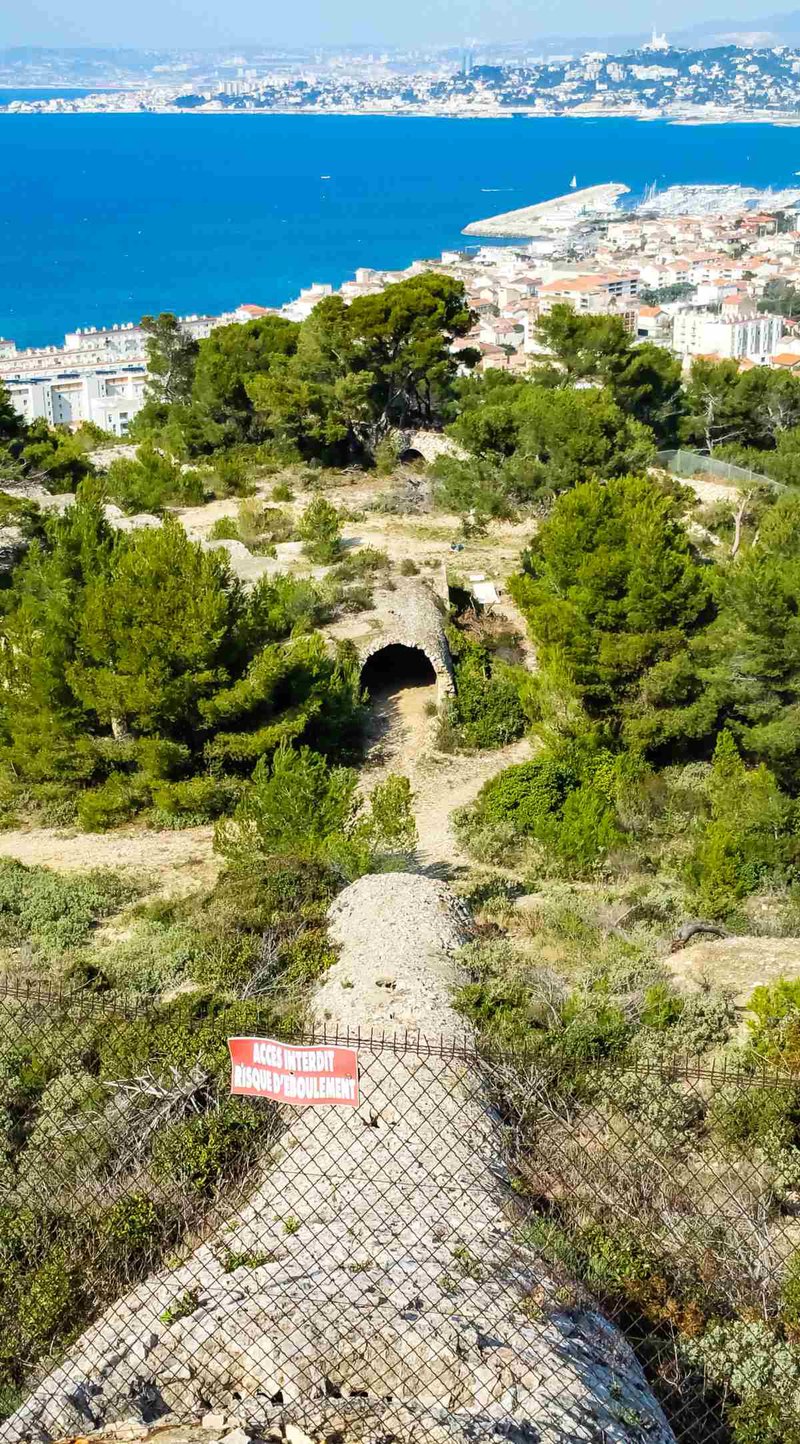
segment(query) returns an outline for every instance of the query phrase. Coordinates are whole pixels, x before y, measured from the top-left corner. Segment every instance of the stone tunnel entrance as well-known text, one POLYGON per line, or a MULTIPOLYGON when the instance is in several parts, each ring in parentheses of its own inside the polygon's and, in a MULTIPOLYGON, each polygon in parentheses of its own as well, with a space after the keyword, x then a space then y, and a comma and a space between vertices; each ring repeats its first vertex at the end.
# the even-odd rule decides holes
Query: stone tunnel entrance
POLYGON ((397 643, 391 643, 373 653, 364 664, 362 671, 362 681, 371 698, 386 691, 397 691, 407 688, 436 688, 437 676, 432 663, 421 648, 397 643))
POLYGON ((399 770, 410 765, 422 747, 431 727, 432 714, 436 711, 439 682, 434 666, 421 648, 392 642, 373 653, 362 667, 362 681, 369 697, 370 706, 366 740, 367 754, 375 761, 386 761, 399 770))

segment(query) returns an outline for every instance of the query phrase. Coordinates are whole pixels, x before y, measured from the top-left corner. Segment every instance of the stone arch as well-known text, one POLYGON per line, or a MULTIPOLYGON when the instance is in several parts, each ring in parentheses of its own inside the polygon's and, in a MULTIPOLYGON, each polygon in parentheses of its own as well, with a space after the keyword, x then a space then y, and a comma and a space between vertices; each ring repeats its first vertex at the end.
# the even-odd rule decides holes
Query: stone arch
POLYGON ((385 619, 380 631, 372 635, 359 649, 362 670, 372 656, 390 647, 397 646, 423 653, 433 669, 437 685, 437 699, 440 703, 455 691, 452 662, 444 628, 444 619, 433 593, 422 583, 399 586, 390 603, 384 610, 385 619))
POLYGON ((362 665, 362 683, 370 694, 376 689, 380 691, 385 685, 398 683, 402 686, 421 686, 439 682, 433 663, 422 648, 389 641, 379 648, 371 652, 362 665))

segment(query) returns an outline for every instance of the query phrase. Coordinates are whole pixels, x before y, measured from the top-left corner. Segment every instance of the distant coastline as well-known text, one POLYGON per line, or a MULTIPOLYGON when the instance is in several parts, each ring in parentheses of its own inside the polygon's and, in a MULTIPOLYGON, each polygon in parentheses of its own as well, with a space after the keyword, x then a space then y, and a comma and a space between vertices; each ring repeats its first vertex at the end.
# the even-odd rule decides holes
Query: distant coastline
MULTIPOLYGON (((573 120, 596 121, 627 120, 646 123, 660 122, 673 126, 691 127, 736 124, 768 125, 795 128, 800 126, 800 112, 701 107, 696 110, 676 109, 640 109, 581 106, 570 110, 545 110, 517 105, 508 108, 460 109, 453 107, 381 107, 349 106, 335 107, 293 106, 269 108, 262 106, 217 107, 212 105, 188 108, 173 105, 149 106, 133 103, 116 106, 84 106, 72 108, 51 106, 44 101, 13 101, 4 105, 0 99, 0 117, 94 115, 209 117, 325 117, 456 120, 573 120)), ((91 95, 115 96, 116 91, 91 91, 91 95)), ((90 93, 76 86, 73 94, 90 97, 90 93)), ((68 99, 65 86, 59 98, 68 99)))

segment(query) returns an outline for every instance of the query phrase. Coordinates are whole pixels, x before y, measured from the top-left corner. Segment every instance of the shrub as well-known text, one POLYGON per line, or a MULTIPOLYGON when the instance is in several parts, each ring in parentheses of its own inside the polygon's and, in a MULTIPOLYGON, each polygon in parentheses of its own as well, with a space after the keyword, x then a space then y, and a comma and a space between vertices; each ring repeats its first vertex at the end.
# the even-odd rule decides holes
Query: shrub
POLYGON ((210 530, 209 534, 210 540, 241 540, 239 526, 235 517, 217 517, 210 530))
POLYGON ((714 1096, 709 1112, 710 1122, 721 1139, 726 1143, 738 1147, 755 1144, 772 1149, 789 1145, 795 1141, 800 1120, 800 1097, 794 1089, 752 1087, 748 1089, 738 1085, 728 1090, 723 1089, 714 1096))
POLYGON ((197 471, 185 470, 180 463, 159 451, 148 441, 138 448, 135 460, 124 458, 113 461, 105 474, 110 498, 129 511, 159 512, 169 504, 202 504, 205 495, 202 478, 197 471))
POLYGON ((791 802, 782 794, 774 777, 764 765, 751 769, 746 768, 730 732, 723 730, 718 736, 708 783, 710 815, 699 827, 696 841, 687 869, 688 879, 694 890, 697 908, 703 915, 715 918, 728 916, 742 898, 769 879, 784 879, 794 851, 793 831, 794 817, 791 802))
POLYGON ((539 837, 545 819, 561 811, 568 795, 579 783, 573 767, 556 759, 544 757, 508 768, 485 784, 478 796, 477 807, 482 817, 488 821, 509 823, 517 834, 539 837))
POLYGON ((152 787, 153 804, 168 818, 210 821, 231 810, 242 791, 242 785, 236 781, 209 775, 203 775, 180 781, 164 781, 154 783, 152 787))
POLYGON ((398 465, 401 449, 398 440, 390 434, 380 440, 374 450, 374 462, 377 473, 382 476, 390 475, 398 465))
POLYGON ((617 1055, 625 1051, 633 1035, 632 1025, 620 1007, 605 999, 577 991, 567 998, 562 1012, 563 1032, 554 1041, 554 1045, 565 1060, 585 1062, 617 1055))
POLYGON ((323 496, 317 496, 304 511, 299 521, 298 530, 299 535, 304 544, 304 549, 310 560, 322 564, 332 563, 341 551, 342 542, 338 512, 323 496))
POLYGON ((290 503, 294 498, 294 492, 286 480, 275 484, 272 489, 271 494, 272 500, 277 503, 290 503))
MULTIPOLYGON (((800 1355, 794 1347, 786 1342, 763 1320, 748 1322, 737 1321, 714 1323, 700 1338, 685 1341, 683 1351, 689 1360, 704 1370, 711 1382, 734 1392, 745 1406, 758 1402, 760 1412, 767 1398, 789 1402, 795 1398, 800 1387, 800 1355)), ((786 1434, 772 1435, 775 1444, 786 1439, 786 1434)), ((746 1420, 746 1412, 740 1407, 738 1412, 740 1421, 746 1420)), ((799 1422, 795 1416, 795 1430, 799 1422)))
POLYGON ((417 576, 420 572, 419 566, 415 563, 413 559, 407 557, 402 560, 399 569, 400 575, 407 577, 417 576))
POLYGON ((143 781, 114 773, 100 786, 88 789, 80 795, 77 806, 78 820, 83 831, 102 832, 129 820, 148 803, 148 791, 143 781))
POLYGON ((162 1240, 160 1236, 163 1225, 163 1214, 152 1199, 143 1194, 134 1193, 116 1200, 103 1215, 99 1227, 99 1239, 104 1252, 104 1265, 114 1264, 128 1272, 130 1268, 147 1262, 162 1240))
POLYGON ((602 864, 613 850, 621 846, 625 837, 618 825, 615 810, 603 794, 590 785, 584 785, 567 795, 560 817, 553 817, 542 828, 542 840, 551 851, 559 867, 564 873, 579 876, 590 872, 602 864))
POLYGON ((492 864, 508 862, 520 851, 520 835, 510 822, 496 822, 485 817, 478 807, 466 806, 455 811, 451 817, 454 833, 460 845, 477 862, 492 864))
POLYGON ((82 874, 61 874, 37 867, 29 868, 18 862, 0 860, 0 934, 8 945, 17 945, 28 940, 38 951, 49 957, 56 957, 67 949, 80 946, 100 921, 117 911, 135 896, 136 888, 110 872, 99 871, 82 874))
POLYGON ((523 735, 526 727, 526 719, 520 696, 521 685, 527 674, 493 657, 488 647, 452 626, 448 632, 454 663, 456 694, 450 706, 450 720, 459 743, 468 747, 489 748, 503 746, 523 735))
POLYGON ((244 500, 239 507, 237 534, 239 540, 249 547, 257 549, 262 546, 270 546, 290 540, 295 534, 294 520, 289 512, 277 507, 263 506, 255 500, 244 500))
POLYGON ((254 488, 249 466, 244 456, 233 452, 221 453, 214 457, 213 464, 215 479, 215 490, 219 496, 246 496, 251 494, 254 488))
POLYGON ((176 1188, 208 1198, 213 1195, 220 1175, 227 1170, 262 1128, 262 1122, 253 1111, 240 1109, 234 1100, 224 1100, 217 1110, 180 1122, 160 1132, 155 1140, 152 1153, 152 1169, 154 1177, 169 1188, 176 1188))
POLYGON ((161 780, 172 778, 186 770, 191 762, 191 755, 188 746, 163 738, 152 737, 139 739, 136 744, 136 756, 142 772, 148 779, 161 780))
POLYGON ((770 1062, 793 1068, 800 1066, 800 980, 779 979, 775 983, 756 988, 747 1006, 753 1017, 747 1021, 752 1052, 770 1062))
POLYGON ((310 863, 333 866, 351 881, 383 860, 385 849, 405 851, 413 834, 408 780, 392 776, 373 791, 368 807, 358 795, 358 777, 353 769, 330 767, 322 756, 305 747, 295 751, 283 746, 278 749, 270 765, 262 758, 255 768, 252 787, 244 794, 231 823, 218 825, 215 846, 235 868, 252 869, 275 857, 303 859, 310 863))
POLYGON ((331 574, 337 581, 348 582, 373 577, 380 572, 387 572, 390 567, 390 560, 385 552, 370 546, 366 546, 350 552, 336 565, 331 574))

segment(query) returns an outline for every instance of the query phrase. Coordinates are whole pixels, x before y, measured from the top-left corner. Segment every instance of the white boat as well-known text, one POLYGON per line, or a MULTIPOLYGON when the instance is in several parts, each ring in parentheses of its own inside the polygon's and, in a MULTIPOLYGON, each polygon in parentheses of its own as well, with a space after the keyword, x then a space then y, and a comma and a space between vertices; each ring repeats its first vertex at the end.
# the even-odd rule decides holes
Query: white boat
POLYGON ((577 178, 574 174, 570 182, 570 189, 577 189, 577 178))

